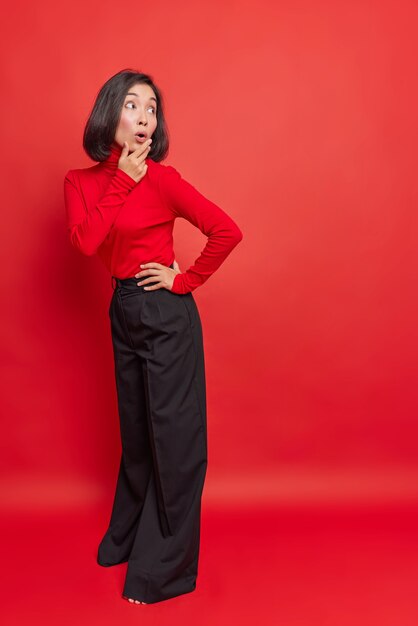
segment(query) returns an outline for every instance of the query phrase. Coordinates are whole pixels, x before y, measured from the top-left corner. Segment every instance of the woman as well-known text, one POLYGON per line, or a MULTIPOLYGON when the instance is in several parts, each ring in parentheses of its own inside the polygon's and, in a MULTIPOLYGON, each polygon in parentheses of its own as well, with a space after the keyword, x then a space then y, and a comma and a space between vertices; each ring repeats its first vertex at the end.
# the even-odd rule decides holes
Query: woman
POLYGON ((98 254, 111 274, 113 290, 109 311, 112 339, 122 450, 119 472, 109 526, 99 545, 97 560, 103 567, 128 561, 123 597, 135 603, 153 603, 193 591, 196 585, 200 539, 200 506, 207 465, 207 438, 205 370, 201 320, 192 292, 211 276, 244 236, 237 224, 220 208, 201 194, 172 167, 161 164, 168 152, 169 144, 161 93, 149 75, 126 69, 111 77, 100 89, 84 130, 83 146, 88 155, 98 163, 88 168, 68 170, 63 183, 70 242, 85 255, 98 254), (183 217, 200 229, 208 238, 206 245, 192 266, 182 273, 174 259, 172 230, 176 217, 183 217))

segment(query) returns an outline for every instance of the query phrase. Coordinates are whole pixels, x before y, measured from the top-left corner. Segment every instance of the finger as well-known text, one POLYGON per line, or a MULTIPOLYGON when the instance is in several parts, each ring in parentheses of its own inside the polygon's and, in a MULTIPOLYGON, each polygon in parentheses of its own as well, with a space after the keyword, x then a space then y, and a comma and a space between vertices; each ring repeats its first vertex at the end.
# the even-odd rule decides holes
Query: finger
POLYGON ((141 271, 137 272, 138 273, 134 276, 137 278, 145 278, 148 276, 154 276, 159 275, 160 271, 156 269, 152 269, 146 270, 148 269, 142 269, 141 271))
POLYGON ((147 157, 148 157, 150 150, 148 149, 143 152, 143 153, 139 155, 134 157, 135 163, 137 163, 144 162, 147 157))
POLYGON ((146 172, 148 165, 146 162, 146 158, 147 160, 149 153, 149 149, 142 154, 136 157, 134 157, 133 163, 136 165, 142 165, 146 174, 146 172))
POLYGON ((139 154, 152 144, 152 139, 148 139, 148 140, 138 146, 138 148, 134 149, 132 152, 132 154, 139 154))
POLYGON ((161 288, 165 288, 165 287, 164 283, 160 282, 153 286, 148 286, 143 288, 146 289, 148 291, 156 290, 161 288))
POLYGON ((141 268, 160 269, 166 268, 167 267, 161 264, 162 263, 152 262, 148 262, 150 263, 140 264, 140 266, 141 268))
POLYGON ((142 286, 146 284, 153 283, 157 280, 160 281, 161 279, 160 275, 154 274, 152 275, 147 277, 141 276, 140 278, 140 282, 136 284, 138 284, 138 286, 142 286))
POLYGON ((153 284, 157 280, 161 282, 161 276, 159 272, 157 273, 159 274, 151 274, 140 276, 139 277, 139 282, 136 284, 141 287, 150 283, 153 284))
POLYGON ((149 148, 151 147, 151 143, 148 143, 148 140, 138 148, 133 151, 132 152, 130 156, 132 156, 135 158, 136 158, 140 157, 143 153, 147 153, 149 148))

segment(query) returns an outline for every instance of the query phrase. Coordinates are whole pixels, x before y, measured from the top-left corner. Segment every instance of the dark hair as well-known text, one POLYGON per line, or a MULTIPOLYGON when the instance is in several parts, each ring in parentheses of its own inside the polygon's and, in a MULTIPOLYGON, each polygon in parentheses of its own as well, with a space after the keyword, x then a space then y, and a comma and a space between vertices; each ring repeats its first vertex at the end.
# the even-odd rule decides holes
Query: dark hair
POLYGON ((158 162, 162 160, 167 156, 169 147, 169 137, 164 115, 164 106, 162 94, 150 76, 128 68, 120 71, 105 82, 98 93, 92 110, 85 126, 83 136, 83 147, 86 153, 95 161, 104 161, 110 154, 110 147, 113 142, 120 117, 125 95, 135 83, 146 83, 153 89, 157 102, 157 126, 153 134, 151 148, 147 157, 158 162))

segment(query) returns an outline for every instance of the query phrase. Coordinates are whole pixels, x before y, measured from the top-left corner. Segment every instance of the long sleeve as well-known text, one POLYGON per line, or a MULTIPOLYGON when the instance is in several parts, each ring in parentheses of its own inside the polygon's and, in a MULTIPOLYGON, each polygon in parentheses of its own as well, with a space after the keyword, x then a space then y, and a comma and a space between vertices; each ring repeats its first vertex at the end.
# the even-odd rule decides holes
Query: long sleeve
POLYGON ((92 209, 88 210, 78 189, 73 180, 72 171, 67 172, 64 181, 64 195, 67 219, 67 225, 71 243, 85 255, 93 255, 107 236, 129 193, 136 186, 137 182, 122 170, 117 168, 108 185, 104 194, 92 209))
POLYGON ((208 239, 204 249, 188 270, 175 276, 172 288, 173 293, 183 294, 190 292, 202 284, 216 271, 233 249, 243 239, 243 233, 230 216, 218 206, 204 196, 192 185, 181 177, 178 171, 173 166, 166 166, 160 178, 160 192, 167 205, 176 217, 183 217, 199 229, 208 239))

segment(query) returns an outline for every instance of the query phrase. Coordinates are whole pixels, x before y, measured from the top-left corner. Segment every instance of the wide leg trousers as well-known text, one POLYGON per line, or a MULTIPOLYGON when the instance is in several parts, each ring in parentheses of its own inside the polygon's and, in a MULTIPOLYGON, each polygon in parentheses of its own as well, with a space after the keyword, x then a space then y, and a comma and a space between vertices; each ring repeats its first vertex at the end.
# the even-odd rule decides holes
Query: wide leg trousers
POLYGON ((192 293, 176 294, 164 288, 148 292, 136 283, 141 279, 131 278, 121 280, 113 277, 115 284, 109 310, 111 324, 122 453, 109 526, 98 548, 97 562, 104 567, 128 561, 123 595, 148 603, 154 603, 193 591, 196 586, 199 553, 201 501, 207 466, 207 434, 205 368, 201 319, 192 293))

